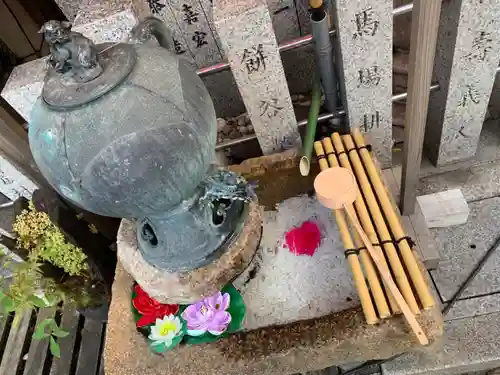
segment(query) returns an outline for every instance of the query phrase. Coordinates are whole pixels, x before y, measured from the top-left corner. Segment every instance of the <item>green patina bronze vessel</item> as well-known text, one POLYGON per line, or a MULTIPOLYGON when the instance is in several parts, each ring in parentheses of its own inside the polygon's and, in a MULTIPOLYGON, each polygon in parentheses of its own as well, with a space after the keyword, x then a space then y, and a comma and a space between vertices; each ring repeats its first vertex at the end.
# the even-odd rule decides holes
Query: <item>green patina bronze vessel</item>
POLYGON ((151 17, 140 23, 131 31, 131 44, 124 43, 95 45, 81 34, 72 32, 68 22, 49 21, 41 30, 51 49, 50 64, 42 94, 37 101, 31 114, 29 134, 31 150, 38 167, 47 180, 63 197, 88 210, 101 215, 136 219, 138 242, 144 258, 153 265, 169 271, 184 271, 203 266, 224 253, 224 249, 238 232, 246 214, 245 203, 252 195, 245 181, 233 173, 214 167, 216 136, 216 116, 211 98, 203 83, 191 66, 172 52, 173 42, 168 29, 160 20, 151 17))

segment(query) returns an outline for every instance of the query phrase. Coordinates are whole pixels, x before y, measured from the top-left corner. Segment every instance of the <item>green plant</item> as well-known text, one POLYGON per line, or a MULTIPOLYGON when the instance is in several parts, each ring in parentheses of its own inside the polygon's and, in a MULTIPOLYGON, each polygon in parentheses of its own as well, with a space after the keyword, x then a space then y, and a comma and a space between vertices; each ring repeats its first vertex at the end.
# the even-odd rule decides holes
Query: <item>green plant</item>
MULTIPOLYGON (((35 210, 33 203, 29 202, 28 209, 23 210, 16 218, 13 228, 17 236, 17 247, 28 252, 23 262, 4 262, 4 266, 11 268, 12 276, 8 283, 4 281, 0 287, 0 303, 1 311, 5 314, 15 313, 14 326, 18 323, 23 311, 59 305, 62 302, 72 302, 80 298, 83 302, 88 301, 88 293, 82 283, 82 279, 74 280, 76 276, 86 276, 88 270, 87 257, 80 248, 67 241, 63 233, 50 220, 47 214, 35 210), (54 274, 49 277, 42 272, 43 261, 51 264, 64 272, 61 279, 54 279, 54 274)), ((60 349, 57 339, 68 334, 60 329, 54 319, 46 319, 36 327, 33 339, 49 339, 51 352, 55 357, 60 357, 60 349)))
POLYGON ((69 332, 62 330, 58 325, 54 318, 46 318, 38 325, 33 336, 33 339, 40 339, 49 338, 49 347, 52 355, 56 357, 60 357, 60 347, 57 341, 58 338, 62 338, 68 336, 69 332))
MULTIPOLYGON (((17 325, 23 311, 58 305, 64 299, 64 295, 55 284, 52 280, 43 277, 40 271, 38 263, 29 260, 22 263, 12 263, 11 267, 13 271, 13 275, 8 286, 3 286, 7 293, 0 290, 0 311, 4 314, 15 313, 13 325, 17 325), (42 294, 41 290, 45 291, 42 294)), ((55 338, 51 336, 50 341, 50 349, 52 354, 57 357, 60 352, 59 346, 55 338)), ((44 328, 46 324, 44 320, 37 328, 37 333, 41 326, 44 328)), ((32 338, 37 339, 44 338, 35 334, 32 338)), ((54 333, 60 334, 61 330, 57 331, 54 327, 54 333)), ((65 337, 59 335, 55 337, 65 337)), ((55 320, 51 325, 55 324, 55 320)))
POLYGON ((14 231, 17 235, 17 241, 18 247, 28 250, 31 258, 37 261, 44 260, 62 269, 70 275, 78 275, 87 270, 86 255, 80 248, 72 244, 66 240, 64 235, 50 220, 47 214, 43 212, 36 211, 30 200, 28 209, 23 210, 17 217, 13 226, 14 231))

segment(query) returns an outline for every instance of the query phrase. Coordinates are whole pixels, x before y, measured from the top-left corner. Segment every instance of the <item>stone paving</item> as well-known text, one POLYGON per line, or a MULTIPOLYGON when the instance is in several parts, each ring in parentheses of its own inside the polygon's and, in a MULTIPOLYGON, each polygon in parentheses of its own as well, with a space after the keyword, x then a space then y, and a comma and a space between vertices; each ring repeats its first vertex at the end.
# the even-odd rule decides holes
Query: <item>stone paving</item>
MULTIPOLYGON (((500 128, 497 120, 485 127, 475 165, 469 165, 450 171, 440 172, 427 166, 425 161, 419 188, 419 194, 426 194, 454 188, 461 188, 471 210, 467 223, 462 225, 445 228, 434 228, 430 230, 437 244, 441 258, 438 268, 429 272, 442 304, 448 302, 472 270, 479 259, 500 235, 499 219, 500 215, 500 161, 498 157, 500 137, 500 128)), ((440 345, 406 354, 382 366, 382 375, 431 374, 442 375, 472 373, 476 371, 482 375, 491 372, 487 371, 500 366, 500 265, 500 249, 489 260, 455 305, 445 317, 445 335, 440 345)))

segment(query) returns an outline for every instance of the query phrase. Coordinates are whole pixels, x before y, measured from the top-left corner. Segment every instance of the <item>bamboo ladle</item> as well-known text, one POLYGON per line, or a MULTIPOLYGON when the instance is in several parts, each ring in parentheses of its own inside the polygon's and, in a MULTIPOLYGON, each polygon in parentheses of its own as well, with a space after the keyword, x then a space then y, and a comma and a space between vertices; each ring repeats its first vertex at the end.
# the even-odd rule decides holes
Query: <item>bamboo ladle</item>
POLYGON ((318 200, 325 206, 333 210, 344 209, 358 235, 362 240, 374 262, 379 272, 395 299, 406 319, 421 345, 428 345, 428 339, 399 290, 388 270, 384 266, 376 250, 372 245, 368 237, 362 228, 352 207, 352 203, 356 200, 358 194, 359 194, 356 180, 351 171, 346 168, 336 167, 332 167, 319 173, 315 179, 314 186, 318 200))

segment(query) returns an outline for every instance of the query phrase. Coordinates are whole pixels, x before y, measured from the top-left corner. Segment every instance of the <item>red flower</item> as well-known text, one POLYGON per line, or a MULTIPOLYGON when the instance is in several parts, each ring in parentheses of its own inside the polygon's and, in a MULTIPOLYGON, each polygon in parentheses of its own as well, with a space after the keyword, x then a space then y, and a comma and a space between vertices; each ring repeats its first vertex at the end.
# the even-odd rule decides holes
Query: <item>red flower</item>
POLYGON ((157 301, 149 296, 137 283, 135 289, 136 297, 132 300, 133 305, 138 312, 142 315, 140 319, 136 322, 137 327, 143 327, 150 324, 154 324, 157 318, 161 319, 168 315, 175 315, 178 311, 180 307, 176 304, 162 304, 157 301))

